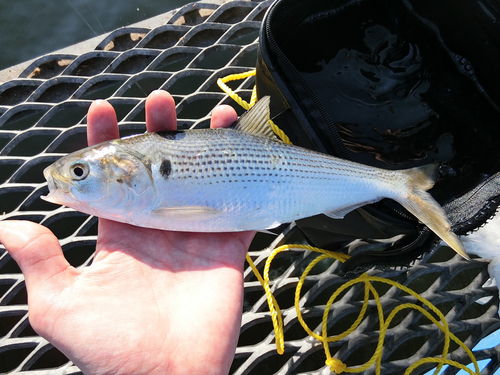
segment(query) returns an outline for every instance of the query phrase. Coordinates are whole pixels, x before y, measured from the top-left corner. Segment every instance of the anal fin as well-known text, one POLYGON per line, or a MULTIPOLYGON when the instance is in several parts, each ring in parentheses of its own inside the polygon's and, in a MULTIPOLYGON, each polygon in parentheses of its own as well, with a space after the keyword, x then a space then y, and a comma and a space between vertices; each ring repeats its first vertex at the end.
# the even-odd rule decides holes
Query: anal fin
POLYGON ((378 200, 373 200, 375 201, 367 201, 344 207, 332 211, 324 212, 323 214, 331 218, 336 219, 340 219, 344 218, 347 214, 355 210, 368 204, 376 202, 378 200))

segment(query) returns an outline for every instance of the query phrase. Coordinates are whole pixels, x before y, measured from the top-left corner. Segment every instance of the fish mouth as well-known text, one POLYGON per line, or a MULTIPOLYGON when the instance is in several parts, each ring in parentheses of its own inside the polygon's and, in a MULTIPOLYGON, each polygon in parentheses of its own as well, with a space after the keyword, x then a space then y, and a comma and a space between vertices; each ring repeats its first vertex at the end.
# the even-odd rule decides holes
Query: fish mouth
POLYGON ((73 200, 71 196, 65 187, 65 184, 54 176, 55 171, 50 167, 45 168, 43 172, 45 179, 47 180, 49 192, 46 196, 40 196, 40 198, 51 203, 63 205, 73 202, 73 200))
POLYGON ((49 190, 49 192, 51 192, 58 189, 57 185, 52 175, 50 168, 48 167, 49 168, 45 168, 43 172, 44 176, 47 181, 49 190))

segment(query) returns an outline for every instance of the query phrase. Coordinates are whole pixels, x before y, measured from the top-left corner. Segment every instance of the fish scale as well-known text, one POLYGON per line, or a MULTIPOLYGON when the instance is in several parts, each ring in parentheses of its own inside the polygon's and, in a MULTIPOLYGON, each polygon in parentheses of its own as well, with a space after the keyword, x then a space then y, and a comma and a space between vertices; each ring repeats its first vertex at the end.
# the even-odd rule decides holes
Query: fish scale
POLYGON ((264 137, 245 134, 231 128, 157 134, 152 134, 115 141, 125 153, 130 146, 143 155, 150 155, 155 184, 158 190, 167 192, 156 201, 156 207, 209 207, 224 213, 205 221, 194 215, 193 222, 187 221, 168 224, 179 230, 186 230, 194 226, 198 230, 218 231, 221 227, 227 230, 241 230, 272 227, 277 224, 316 214, 325 211, 331 211, 350 206, 360 200, 370 202, 381 198, 380 187, 384 186, 387 194, 390 185, 394 185, 394 173, 347 162, 308 150, 283 144, 264 137), (167 158, 172 166, 172 171, 166 179, 159 176, 160 165, 167 158), (374 185, 367 191, 370 179, 376 180, 379 186, 374 185))
POLYGON ((437 166, 427 166, 399 171, 384 170, 344 160, 277 141, 269 128, 269 98, 263 98, 230 129, 212 129, 175 132, 147 133, 111 141, 75 152, 60 159, 43 171, 49 186, 49 194, 45 199, 54 203, 64 204, 86 213, 139 226, 168 230, 203 232, 222 232, 269 229, 288 222, 323 213, 333 218, 340 218, 358 207, 387 198, 396 200, 463 256, 467 257, 457 236, 452 232, 444 211, 427 191, 433 184, 437 166))

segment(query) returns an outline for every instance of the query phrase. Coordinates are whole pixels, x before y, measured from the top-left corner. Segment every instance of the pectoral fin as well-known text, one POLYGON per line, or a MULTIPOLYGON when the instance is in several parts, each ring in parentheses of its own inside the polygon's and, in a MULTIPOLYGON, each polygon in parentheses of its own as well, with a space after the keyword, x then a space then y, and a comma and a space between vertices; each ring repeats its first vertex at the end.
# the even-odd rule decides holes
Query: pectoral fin
POLYGON ((222 215, 223 215, 223 211, 215 209, 210 207, 202 206, 183 206, 179 207, 165 207, 152 210, 152 214, 157 215, 163 217, 167 219, 181 221, 200 221, 214 219, 222 215))

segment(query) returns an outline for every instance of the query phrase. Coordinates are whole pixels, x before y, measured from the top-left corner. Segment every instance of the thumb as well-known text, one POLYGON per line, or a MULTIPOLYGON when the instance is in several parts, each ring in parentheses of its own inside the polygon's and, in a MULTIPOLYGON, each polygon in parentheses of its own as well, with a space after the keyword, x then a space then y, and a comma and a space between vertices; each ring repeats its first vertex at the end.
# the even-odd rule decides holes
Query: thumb
POLYGON ((59 241, 50 230, 41 225, 26 221, 13 221, 7 220, 0 222, 0 241, 21 269, 25 277, 29 303, 30 319, 34 329, 38 331, 37 326, 38 317, 43 317, 50 307, 51 302, 67 285, 71 284, 79 272, 70 265, 64 257, 59 241))

